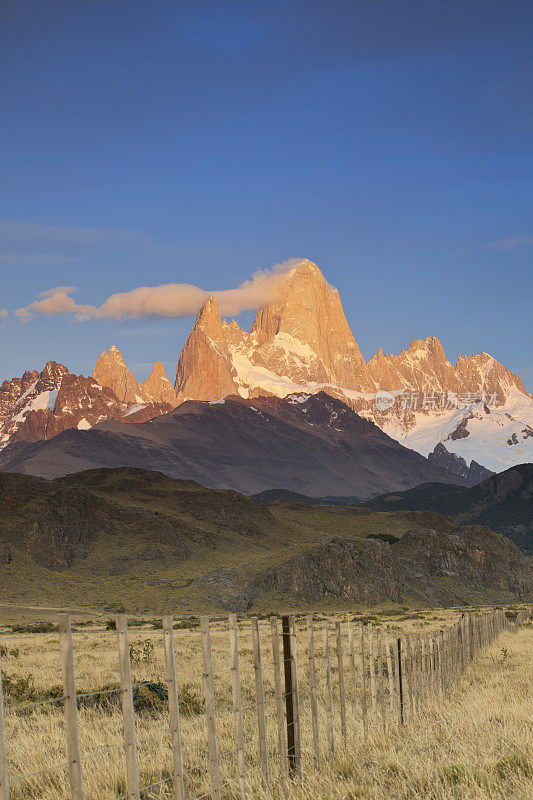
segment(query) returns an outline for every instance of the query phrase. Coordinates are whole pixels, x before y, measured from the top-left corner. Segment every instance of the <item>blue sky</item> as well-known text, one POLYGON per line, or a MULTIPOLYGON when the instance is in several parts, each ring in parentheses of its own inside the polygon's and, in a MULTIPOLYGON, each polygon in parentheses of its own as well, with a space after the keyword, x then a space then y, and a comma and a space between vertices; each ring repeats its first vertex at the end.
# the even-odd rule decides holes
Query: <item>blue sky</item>
POLYGON ((531 51, 533 8, 530 2, 330 0, 217 2, 102 0, 74 2, 3 0, 0 39, 0 288, 0 308, 10 312, 0 317, 0 380, 57 359, 76 372, 90 373, 101 350, 115 343, 141 379, 156 358, 165 362, 171 378, 192 319, 77 321, 66 315, 20 321, 12 313, 54 286, 75 286, 77 303, 100 305, 111 293, 171 282, 194 284, 208 290, 234 288, 258 269, 294 257, 312 258, 339 290, 349 322, 366 358, 376 351, 397 352, 413 339, 436 334, 450 357, 485 349, 533 385, 531 279, 533 252, 533 55, 531 51))

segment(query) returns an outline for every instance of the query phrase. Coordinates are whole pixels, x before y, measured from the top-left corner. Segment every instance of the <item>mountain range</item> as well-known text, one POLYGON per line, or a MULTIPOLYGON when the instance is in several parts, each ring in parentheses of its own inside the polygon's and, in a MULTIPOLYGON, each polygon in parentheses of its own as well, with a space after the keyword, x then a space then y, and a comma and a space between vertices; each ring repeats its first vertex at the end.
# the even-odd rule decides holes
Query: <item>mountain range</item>
MULTIPOLYGON (((210 297, 201 309, 178 360, 174 385, 166 375, 161 362, 156 361, 150 378, 139 383, 115 346, 101 354, 91 377, 72 375, 65 366, 50 361, 41 372, 32 369, 0 386, 0 443, 3 465, 21 456, 21 443, 47 441, 69 429, 104 430, 111 419, 124 430, 133 423, 132 428, 195 401, 215 401, 233 395, 247 401, 262 398, 324 393, 340 401, 405 446, 429 458, 433 465, 471 482, 519 463, 533 461, 533 399, 518 376, 486 353, 459 357, 455 364, 450 363, 439 340, 433 336, 414 341, 397 355, 385 355, 381 349, 366 363, 344 315, 339 293, 329 285, 317 265, 303 259, 282 278, 277 300, 259 309, 249 333, 235 322, 222 319, 216 300, 210 297)), ((340 486, 329 494, 345 494, 340 486)))

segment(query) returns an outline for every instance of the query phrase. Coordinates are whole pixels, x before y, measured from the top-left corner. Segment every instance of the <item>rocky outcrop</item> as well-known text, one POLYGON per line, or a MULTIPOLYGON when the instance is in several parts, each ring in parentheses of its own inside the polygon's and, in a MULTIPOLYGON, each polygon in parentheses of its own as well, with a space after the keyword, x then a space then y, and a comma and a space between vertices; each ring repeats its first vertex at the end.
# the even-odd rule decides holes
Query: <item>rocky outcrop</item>
POLYGON ((450 453, 440 441, 428 456, 429 461, 454 474, 458 475, 466 480, 472 485, 479 483, 495 473, 478 464, 473 459, 468 466, 466 460, 454 453, 450 453))
POLYGON ((520 553, 509 540, 485 528, 471 527, 444 531, 420 528, 409 530, 394 545, 375 539, 352 540, 338 536, 326 536, 313 547, 276 568, 261 573, 247 583, 240 579, 235 570, 225 568, 203 576, 196 583, 207 591, 211 599, 226 610, 237 612, 246 611, 257 597, 272 591, 291 598, 291 602, 308 607, 327 598, 334 598, 349 603, 377 604, 383 602, 418 602, 427 605, 454 605, 465 602, 508 602, 512 600, 529 601, 533 595, 533 568, 528 558, 520 553))

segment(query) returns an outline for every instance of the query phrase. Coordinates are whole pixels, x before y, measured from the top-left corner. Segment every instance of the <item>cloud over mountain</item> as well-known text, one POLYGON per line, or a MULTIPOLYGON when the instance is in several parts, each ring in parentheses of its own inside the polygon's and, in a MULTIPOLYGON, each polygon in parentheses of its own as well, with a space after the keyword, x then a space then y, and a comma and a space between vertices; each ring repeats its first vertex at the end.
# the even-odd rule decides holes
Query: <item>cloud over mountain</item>
POLYGON ((186 317, 195 315, 210 295, 215 297, 223 315, 234 316, 246 310, 253 310, 276 300, 282 290, 285 275, 300 263, 301 259, 292 259, 265 269, 258 269, 250 279, 244 281, 235 288, 209 291, 191 284, 175 283, 152 286, 142 286, 129 291, 112 294, 99 306, 78 303, 73 296, 75 286, 58 286, 41 293, 37 299, 14 312, 16 316, 25 321, 36 315, 48 316, 71 315, 81 321, 93 319, 156 319, 186 317))

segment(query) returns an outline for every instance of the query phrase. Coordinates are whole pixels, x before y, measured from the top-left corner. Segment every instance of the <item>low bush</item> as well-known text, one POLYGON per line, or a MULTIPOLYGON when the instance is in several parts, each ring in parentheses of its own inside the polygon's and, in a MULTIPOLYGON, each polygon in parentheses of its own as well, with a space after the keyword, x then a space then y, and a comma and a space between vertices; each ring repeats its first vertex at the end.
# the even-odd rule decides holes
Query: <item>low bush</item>
POLYGON ((13 624, 9 626, 13 633, 28 634, 49 633, 57 631, 57 626, 50 622, 39 622, 41 623, 23 624, 18 624, 20 625, 13 624))

